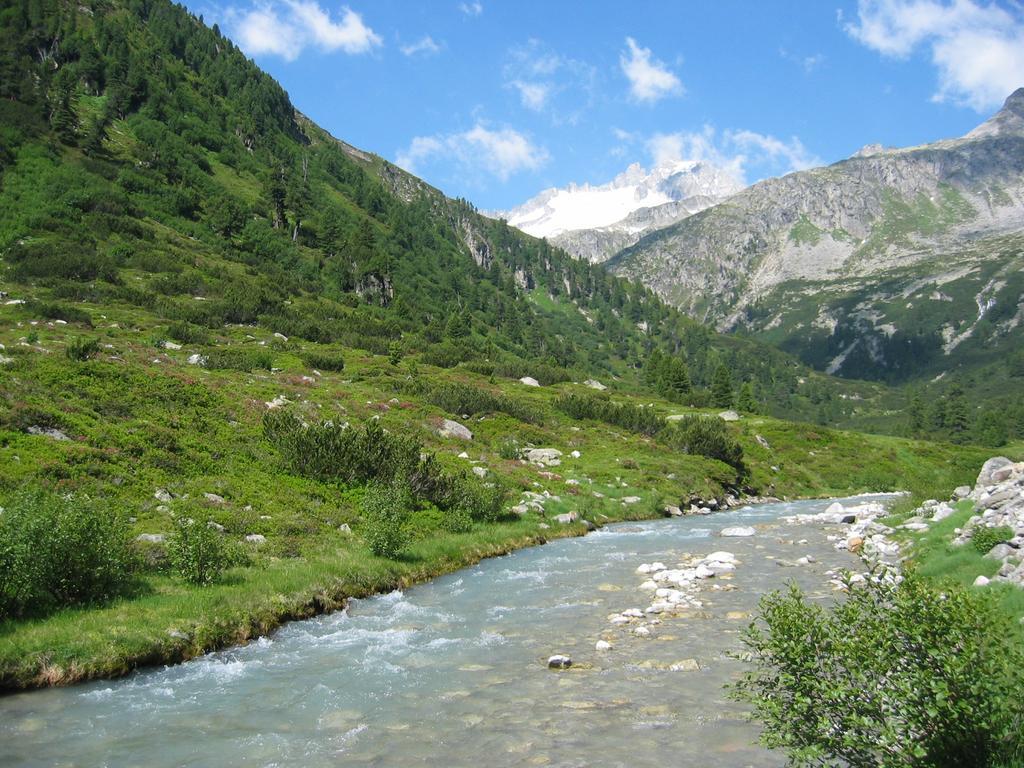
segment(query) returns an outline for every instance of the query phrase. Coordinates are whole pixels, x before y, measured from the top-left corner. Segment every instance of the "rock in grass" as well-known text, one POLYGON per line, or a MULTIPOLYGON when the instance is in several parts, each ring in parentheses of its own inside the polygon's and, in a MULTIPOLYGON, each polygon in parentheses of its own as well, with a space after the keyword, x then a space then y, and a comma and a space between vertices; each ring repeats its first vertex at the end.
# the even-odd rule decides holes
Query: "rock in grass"
POLYGON ((527 386, 535 387, 539 387, 540 385, 539 381, 532 377, 525 376, 519 379, 520 383, 521 383, 527 386))
POLYGON ((973 583, 973 586, 980 587, 986 586, 991 582, 988 578, 983 575, 979 575, 973 583))
POLYGON ((245 536, 245 541, 254 544, 261 544, 266 542, 266 537, 260 534, 249 534, 245 536))
POLYGON ((555 669, 564 669, 568 668, 573 664, 572 660, 569 656, 562 654, 556 654, 548 657, 547 664, 548 668, 555 669))
POLYGON ((456 421, 449 419, 444 419, 439 428, 439 435, 446 438, 452 438, 464 440, 473 440, 473 434, 467 427, 456 421))
POLYGON ((164 542, 166 538, 164 534, 156 534, 144 533, 137 536, 135 541, 155 544, 159 544, 164 542))

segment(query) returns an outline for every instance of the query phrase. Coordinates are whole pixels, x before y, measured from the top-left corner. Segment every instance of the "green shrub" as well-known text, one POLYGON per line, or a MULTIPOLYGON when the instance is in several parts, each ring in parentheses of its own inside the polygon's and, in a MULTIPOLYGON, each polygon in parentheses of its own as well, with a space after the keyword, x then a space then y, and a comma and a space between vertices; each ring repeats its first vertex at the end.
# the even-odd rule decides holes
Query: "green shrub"
POLYGON ((215 348, 206 352, 204 356, 205 360, 204 366, 209 369, 237 370, 247 372, 260 369, 269 370, 273 367, 273 356, 271 352, 263 348, 243 347, 228 347, 224 348, 215 348))
POLYGON ((1014 538, 1015 533, 1013 529, 1008 526, 988 527, 978 525, 973 530, 971 538, 971 542, 975 549, 981 554, 985 554, 998 544, 1006 542, 1014 538))
POLYGON ((134 564, 131 553, 127 526, 107 507, 81 497, 64 497, 41 491, 25 491, 11 499, 0 517, 0 616, 17 616, 42 613, 61 606, 104 601, 117 594, 129 581, 134 564))
POLYGON ((868 581, 830 611, 807 599, 795 585, 786 592, 774 592, 761 599, 760 620, 749 627, 743 637, 753 667, 731 691, 734 697, 751 705, 764 726, 761 739, 766 746, 786 750, 792 765, 981 767, 1016 764, 1024 754, 1024 700, 1020 695, 1024 681, 1024 656, 1008 619, 988 594, 960 587, 937 589, 911 573, 900 585, 868 581))
POLYGON ((521 449, 517 441, 513 438, 505 438, 499 446, 498 451, 500 458, 507 460, 516 460, 520 458, 521 453, 521 449))
POLYGON ((185 322, 177 322, 172 324, 168 327, 166 335, 170 338, 180 343, 206 345, 211 342, 211 335, 207 329, 185 322))
POLYGON ((168 540, 167 551, 169 561, 176 573, 191 584, 206 585, 218 580, 231 561, 222 534, 208 525, 189 518, 180 517, 175 520, 175 529, 168 540))
POLYGON ((37 316, 48 319, 61 320, 70 323, 76 323, 91 328, 93 327, 91 315, 86 311, 60 303, 48 303, 32 300, 25 305, 25 309, 37 316))
POLYGON ((361 506, 363 518, 362 533, 370 549, 375 555, 392 559, 397 558, 408 541, 404 526, 412 506, 412 499, 408 488, 399 483, 374 483, 368 486, 362 500, 361 506))
POLYGON ((445 530, 454 533, 465 533, 471 531, 473 524, 473 518, 470 511, 462 507, 456 507, 446 511, 442 524, 445 530))
POLYGON ((575 419, 593 419, 624 428, 637 433, 654 436, 664 427, 665 422, 651 409, 627 403, 617 404, 605 397, 569 393, 556 398, 555 407, 575 419))
POLYGON ((696 416, 689 416, 675 422, 661 434, 670 445, 689 454, 700 455, 721 461, 734 467, 741 472, 744 470, 742 446, 731 435, 724 421, 716 417, 696 416))
POLYGON ((307 367, 322 371, 338 372, 343 371, 345 366, 344 359, 341 353, 337 351, 312 349, 303 352, 301 358, 307 367))
POLYGON ((100 345, 98 340, 79 337, 71 341, 66 349, 66 356, 71 360, 83 362, 88 360, 100 352, 100 345))
POLYGON ((433 404, 455 415, 463 414, 472 415, 491 412, 502 412, 526 423, 537 424, 542 422, 543 416, 531 405, 512 398, 458 382, 446 382, 435 387, 427 394, 426 399, 433 404))

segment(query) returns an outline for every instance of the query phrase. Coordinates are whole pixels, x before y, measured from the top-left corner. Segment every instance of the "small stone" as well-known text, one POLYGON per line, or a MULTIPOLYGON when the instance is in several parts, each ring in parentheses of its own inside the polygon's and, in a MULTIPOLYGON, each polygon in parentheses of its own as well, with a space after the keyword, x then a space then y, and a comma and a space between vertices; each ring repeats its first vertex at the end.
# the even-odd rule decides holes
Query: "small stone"
POLYGON ((246 542, 254 544, 261 544, 266 542, 266 537, 260 534, 249 534, 244 537, 246 542))
POLYGON ((609 651, 613 648, 612 644, 604 640, 598 640, 595 645, 595 650, 599 652, 609 651))
POLYGON ((473 440, 473 434, 467 427, 456 421, 449 419, 445 419, 441 424, 438 430, 440 436, 448 438, 454 438, 464 440, 473 440))
POLYGON ((983 587, 989 585, 990 581, 988 578, 983 575, 979 575, 973 583, 973 586, 979 587, 983 587))
POLYGON ((224 526, 214 521, 207 521, 207 527, 218 532, 222 533, 226 530, 224 526))
POLYGON ((215 504, 221 505, 226 504, 226 500, 221 496, 217 494, 208 492, 204 494, 204 498, 209 502, 215 504))
POLYGON ((347 523, 342 523, 338 528, 339 532, 345 535, 351 535, 352 531, 350 525, 347 523))
POLYGON ((736 526, 723 529, 719 535, 723 537, 751 537, 756 535, 756 531, 753 527, 745 526, 736 526))
POLYGON ((740 420, 740 416, 736 411, 732 410, 726 410, 718 414, 719 418, 725 421, 730 422, 734 422, 740 420))
POLYGON ((645 626, 637 626, 631 631, 634 636, 646 638, 650 637, 651 633, 650 629, 645 626))
POLYGON ((158 534, 144 533, 137 536, 135 540, 140 542, 156 544, 163 543, 166 538, 164 534, 158 534))
POLYGON ((683 671, 687 672, 696 671, 700 671, 699 663, 694 659, 685 659, 674 663, 669 666, 669 671, 683 671))
POLYGON ((555 669, 566 669, 572 665, 572 660, 569 656, 562 654, 556 654, 548 657, 547 664, 548 668, 555 669))
POLYGON ((539 381, 532 377, 526 376, 519 379, 520 383, 532 387, 540 387, 539 381))

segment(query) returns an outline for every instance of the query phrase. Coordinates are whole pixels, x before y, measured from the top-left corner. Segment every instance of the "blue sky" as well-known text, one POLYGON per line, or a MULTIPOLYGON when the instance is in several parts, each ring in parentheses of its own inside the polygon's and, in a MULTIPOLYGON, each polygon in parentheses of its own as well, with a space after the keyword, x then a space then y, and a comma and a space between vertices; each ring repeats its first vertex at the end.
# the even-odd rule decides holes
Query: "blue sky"
POLYGON ((847 157, 868 142, 901 147, 963 134, 987 117, 1015 87, 1024 86, 1024 8, 1011 0, 916 0, 652 2, 493 0, 351 0, 242 0, 228 5, 186 0, 189 8, 220 28, 287 89, 295 106, 340 138, 403 165, 451 195, 466 197, 483 209, 503 209, 521 203, 544 188, 575 182, 605 183, 630 164, 677 158, 705 159, 729 168, 749 181, 847 157))

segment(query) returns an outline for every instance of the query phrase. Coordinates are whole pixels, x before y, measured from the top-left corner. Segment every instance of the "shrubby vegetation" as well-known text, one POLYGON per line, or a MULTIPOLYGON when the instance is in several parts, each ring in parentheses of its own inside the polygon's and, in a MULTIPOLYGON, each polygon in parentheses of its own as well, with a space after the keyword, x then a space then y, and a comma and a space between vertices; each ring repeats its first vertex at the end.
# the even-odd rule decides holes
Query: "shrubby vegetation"
POLYGON ((38 615, 62 606, 105 601, 122 591, 130 581, 134 565, 129 543, 128 527, 106 506, 81 497, 62 497, 52 493, 35 490, 21 492, 11 499, 0 516, 0 618, 7 616, 38 615))
POLYGON ((204 367, 211 369, 224 369, 248 372, 261 369, 270 370, 273 365, 273 353, 265 348, 251 347, 216 347, 203 353, 204 367))
POLYGON ((361 506, 363 518, 363 535, 371 551, 376 555, 393 559, 400 555, 408 540, 405 527, 412 505, 412 496, 410 490, 402 482, 394 482, 387 483, 372 483, 366 489, 361 506))
POLYGON ((230 562, 230 557, 227 546, 220 533, 207 524, 198 522, 191 518, 180 517, 175 520, 174 530, 167 542, 167 554, 171 565, 177 574, 190 583, 198 585, 206 585, 217 581, 230 562))
POLYGON ((87 339, 83 337, 79 337, 72 340, 68 345, 66 349, 66 355, 69 359, 80 362, 84 362, 90 359, 99 353, 100 345, 98 339, 87 339))
POLYGON ((764 727, 762 741, 766 746, 784 750, 793 765, 979 768, 1019 765, 1024 761, 1024 656, 1008 619, 984 593, 960 587, 937 588, 912 575, 896 586, 880 580, 859 586, 830 611, 807 600, 795 584, 786 592, 771 593, 761 600, 760 619, 745 632, 744 641, 753 667, 733 690, 735 697, 750 704, 764 727))
POLYGON ((665 421, 653 410, 630 403, 615 403, 610 398, 593 395, 585 395, 570 393, 558 397, 554 404, 557 409, 578 420, 585 419, 593 419, 624 428, 633 432, 653 436, 665 428, 665 421))
POLYGON ((971 543, 976 550, 981 554, 985 554, 998 544, 1006 542, 1014 538, 1015 533, 1013 528, 1006 526, 988 527, 979 525, 974 528, 971 537, 971 543))
POLYGON ((312 349, 303 352, 302 357, 303 362, 309 367, 313 369, 323 371, 338 372, 344 370, 344 358, 340 351, 312 349))
POLYGON ((445 382, 429 390, 426 395, 426 399, 433 404, 454 415, 474 415, 482 413, 502 412, 525 423, 538 424, 543 423, 543 417, 533 405, 502 394, 496 394, 480 388, 457 382, 445 382))
POLYGON ((451 473, 442 468, 433 454, 422 455, 422 444, 409 435, 392 434, 383 430, 376 421, 369 421, 362 428, 325 422, 308 425, 289 411, 271 410, 264 417, 264 433, 293 470, 304 476, 324 481, 335 481, 351 486, 365 485, 389 488, 397 483, 410 494, 413 502, 429 503, 447 512, 455 510, 475 521, 493 522, 503 518, 507 489, 499 482, 484 483, 464 473, 451 473))

